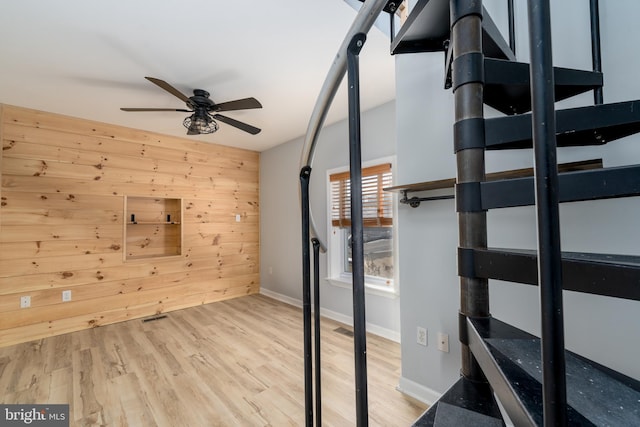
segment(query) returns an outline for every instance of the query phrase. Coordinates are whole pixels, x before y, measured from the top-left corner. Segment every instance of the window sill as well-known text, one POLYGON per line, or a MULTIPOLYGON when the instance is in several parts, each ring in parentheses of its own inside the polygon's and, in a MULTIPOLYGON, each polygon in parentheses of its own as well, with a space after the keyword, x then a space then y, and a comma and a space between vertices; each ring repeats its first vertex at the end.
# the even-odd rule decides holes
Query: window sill
MULTIPOLYGON (((365 282, 365 293, 367 294, 380 296, 393 299, 398 298, 399 294, 398 290, 395 287, 375 284, 376 283, 365 282)), ((342 276, 337 277, 328 277, 324 280, 334 286, 335 286, 347 289, 352 289, 352 282, 350 277, 342 276)))

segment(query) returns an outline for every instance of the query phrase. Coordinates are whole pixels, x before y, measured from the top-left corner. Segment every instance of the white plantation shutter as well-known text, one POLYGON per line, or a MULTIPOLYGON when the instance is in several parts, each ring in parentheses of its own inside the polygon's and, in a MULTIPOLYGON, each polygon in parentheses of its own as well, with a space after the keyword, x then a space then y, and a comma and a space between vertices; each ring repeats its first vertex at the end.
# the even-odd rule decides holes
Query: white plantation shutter
MULTIPOLYGON (((362 194, 364 227, 371 227, 392 226, 392 219, 393 203, 392 193, 383 191, 383 188, 392 186, 391 164, 387 163, 362 169, 362 194)), ((331 195, 331 217, 333 226, 347 227, 351 225, 350 211, 351 207, 350 202, 351 192, 349 171, 330 175, 331 195)))

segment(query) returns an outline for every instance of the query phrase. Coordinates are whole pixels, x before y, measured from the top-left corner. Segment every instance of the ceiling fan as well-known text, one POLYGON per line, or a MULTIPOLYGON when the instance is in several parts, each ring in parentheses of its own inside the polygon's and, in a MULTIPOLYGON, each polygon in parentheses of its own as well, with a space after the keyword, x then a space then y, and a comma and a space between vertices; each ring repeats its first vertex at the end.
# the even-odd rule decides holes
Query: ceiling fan
POLYGON ((188 129, 187 135, 207 134, 212 133, 218 130, 217 120, 254 135, 258 134, 261 129, 217 113, 221 111, 227 111, 262 108, 262 106, 259 101, 252 97, 216 104, 209 98, 210 94, 206 91, 201 89, 193 89, 194 96, 188 97, 172 86, 163 80, 151 77, 145 77, 146 79, 185 102, 188 109, 154 108, 121 108, 122 111, 133 112, 148 112, 167 111, 188 112, 193 114, 183 120, 183 125, 188 129))

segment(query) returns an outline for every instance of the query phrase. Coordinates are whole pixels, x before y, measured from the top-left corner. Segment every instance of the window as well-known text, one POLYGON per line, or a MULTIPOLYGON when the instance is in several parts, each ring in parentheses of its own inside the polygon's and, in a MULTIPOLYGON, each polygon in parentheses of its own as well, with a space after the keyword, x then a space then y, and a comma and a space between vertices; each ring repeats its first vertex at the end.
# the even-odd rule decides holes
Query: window
MULTIPOLYGON (((384 187, 388 187, 392 185, 391 163, 387 163, 362 169, 362 195, 364 227, 388 227, 392 225, 392 217, 393 199, 391 193, 382 191, 384 187)), ((344 227, 351 227, 350 213, 351 205, 350 172, 332 173, 329 178, 331 186, 331 218, 333 226, 344 227)))
MULTIPOLYGON (((392 166, 390 161, 362 168, 362 201, 363 205, 365 282, 368 288, 395 293, 394 276, 395 278, 394 263, 394 199, 392 193, 383 191, 383 188, 392 186, 392 166)), ((351 196, 350 173, 343 169, 339 171, 329 171, 329 210, 330 226, 329 253, 330 263, 329 268, 330 282, 339 284, 350 283, 352 267, 351 248, 351 196)))

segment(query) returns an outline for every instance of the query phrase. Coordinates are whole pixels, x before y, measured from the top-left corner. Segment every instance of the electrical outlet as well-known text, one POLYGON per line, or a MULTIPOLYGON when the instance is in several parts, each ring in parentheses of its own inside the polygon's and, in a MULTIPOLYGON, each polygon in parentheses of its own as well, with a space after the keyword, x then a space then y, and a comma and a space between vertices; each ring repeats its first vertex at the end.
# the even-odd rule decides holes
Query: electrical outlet
POLYGON ((438 335, 438 350, 448 353, 449 351, 449 338, 448 334, 443 333, 439 332, 438 335))
POLYGON ((427 336, 427 332, 426 328, 421 327, 417 327, 417 344, 425 346, 427 346, 427 341, 428 337, 427 336))
POLYGON ((20 308, 29 308, 31 304, 31 301, 30 296, 23 296, 21 297, 20 298, 20 308))
POLYGON ((70 290, 66 290, 62 291, 62 301, 64 302, 68 302, 72 300, 72 291, 70 290))

